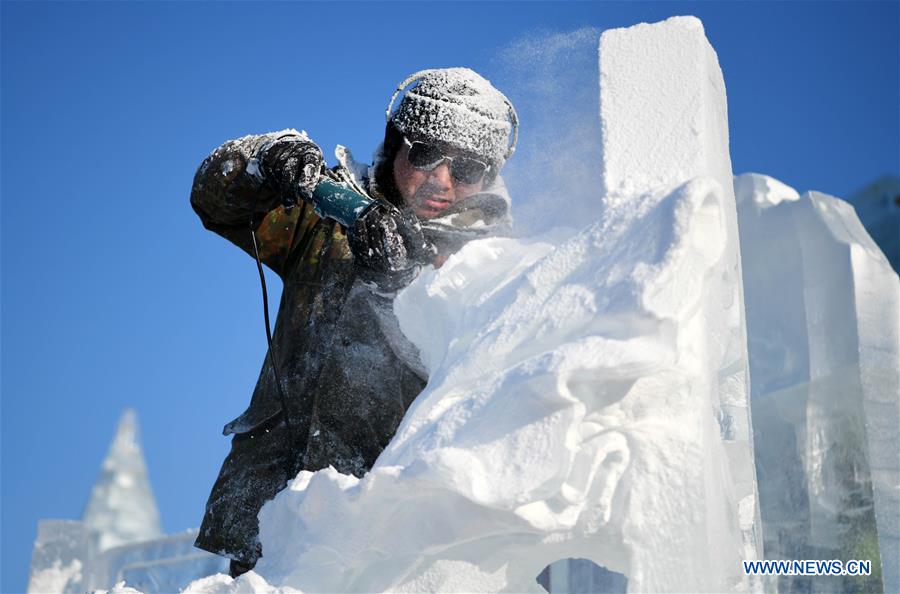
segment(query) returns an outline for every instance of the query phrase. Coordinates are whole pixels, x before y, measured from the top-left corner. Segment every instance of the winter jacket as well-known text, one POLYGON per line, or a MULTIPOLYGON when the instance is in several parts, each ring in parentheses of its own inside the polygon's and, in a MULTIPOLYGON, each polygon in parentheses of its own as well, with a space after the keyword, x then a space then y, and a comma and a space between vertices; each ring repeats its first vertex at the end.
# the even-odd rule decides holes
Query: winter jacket
MULTIPOLYGON (((273 334, 273 348, 289 414, 284 415, 269 356, 265 358, 248 410, 224 426, 224 435, 233 434, 232 447, 211 493, 196 546, 252 565, 261 554, 256 516, 263 503, 273 497, 300 470, 318 470, 331 465, 340 472, 362 477, 391 439, 408 407, 428 380, 414 347, 403 336, 392 310, 392 297, 379 294, 358 279, 345 232, 338 223, 318 217, 308 203, 285 212, 276 190, 263 179, 256 159, 261 148, 276 138, 297 134, 294 130, 230 140, 205 158, 194 179, 190 202, 205 226, 253 255, 250 220, 256 225, 260 259, 283 279, 283 291, 273 334)), ((422 230, 444 253, 454 251, 467 241, 506 230, 509 224, 509 199, 499 177, 491 187, 454 207, 438 220, 427 221, 422 230)), ((355 181, 375 199, 398 201, 398 197, 383 197, 374 181, 374 168, 355 163, 347 150, 340 146, 336 152, 340 164, 325 174, 355 181)))

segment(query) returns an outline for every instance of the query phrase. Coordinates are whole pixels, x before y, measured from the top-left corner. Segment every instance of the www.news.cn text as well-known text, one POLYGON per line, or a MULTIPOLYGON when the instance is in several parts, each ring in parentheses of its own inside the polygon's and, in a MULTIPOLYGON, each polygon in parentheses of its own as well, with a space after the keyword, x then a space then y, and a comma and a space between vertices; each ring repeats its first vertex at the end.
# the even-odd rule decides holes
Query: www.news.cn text
POLYGON ((772 575, 795 576, 867 576, 871 574, 871 560, 849 560, 845 562, 840 560, 743 560, 744 575, 772 575))

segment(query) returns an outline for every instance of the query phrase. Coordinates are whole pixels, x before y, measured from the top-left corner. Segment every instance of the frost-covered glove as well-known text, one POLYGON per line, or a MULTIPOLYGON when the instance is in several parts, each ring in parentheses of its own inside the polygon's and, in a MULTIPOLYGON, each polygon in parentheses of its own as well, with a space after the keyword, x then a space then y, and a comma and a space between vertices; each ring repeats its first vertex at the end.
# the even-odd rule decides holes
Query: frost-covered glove
POLYGON ((259 157, 260 168, 267 183, 280 192, 282 204, 288 211, 301 200, 310 201, 314 190, 319 180, 324 161, 323 153, 316 144, 303 137, 295 136, 280 139, 263 148, 259 157))
POLYGON ((381 202, 374 202, 357 220, 348 233, 349 246, 354 257, 354 263, 362 280, 367 283, 375 285, 379 290, 390 293, 401 289, 414 279, 422 265, 433 263, 436 253, 435 249, 425 238, 415 214, 411 211, 403 212, 391 205, 381 202))

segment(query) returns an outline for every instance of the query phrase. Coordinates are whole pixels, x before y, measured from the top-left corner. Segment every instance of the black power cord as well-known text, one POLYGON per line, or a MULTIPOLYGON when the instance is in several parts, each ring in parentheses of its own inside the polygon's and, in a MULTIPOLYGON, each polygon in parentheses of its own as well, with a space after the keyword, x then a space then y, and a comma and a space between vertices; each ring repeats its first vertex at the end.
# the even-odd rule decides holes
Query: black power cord
POLYGON ((268 348, 267 355, 272 367, 280 399, 282 412, 288 435, 286 442, 285 471, 288 482, 295 476, 295 472, 293 443, 297 438, 291 422, 287 400, 278 370, 270 325, 267 289, 264 271, 259 252, 252 213, 256 211, 256 205, 254 200, 254 207, 249 219, 249 227, 251 234, 253 249, 261 284, 263 301, 265 328, 268 348))
POLYGON ((287 401, 279 374, 275 356, 270 323, 267 290, 264 271, 259 254, 258 246, 255 231, 252 226, 252 218, 251 220, 251 234, 255 258, 262 288, 265 328, 268 347, 268 354, 278 388, 282 409, 289 434, 293 435, 293 430, 287 405, 287 401))

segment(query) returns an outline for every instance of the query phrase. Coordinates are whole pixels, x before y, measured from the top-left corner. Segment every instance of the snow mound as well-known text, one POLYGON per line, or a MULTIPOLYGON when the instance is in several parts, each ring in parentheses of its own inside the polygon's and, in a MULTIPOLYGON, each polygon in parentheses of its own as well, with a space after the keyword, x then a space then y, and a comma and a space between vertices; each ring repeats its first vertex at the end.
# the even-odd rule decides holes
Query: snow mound
MULTIPOLYGON (((288 587, 278 588, 271 585, 263 578, 251 570, 235 579, 225 574, 217 574, 194 581, 183 590, 181 594, 303 594, 299 591, 288 587)), ((115 591, 108 594, 117 594, 115 591)))

